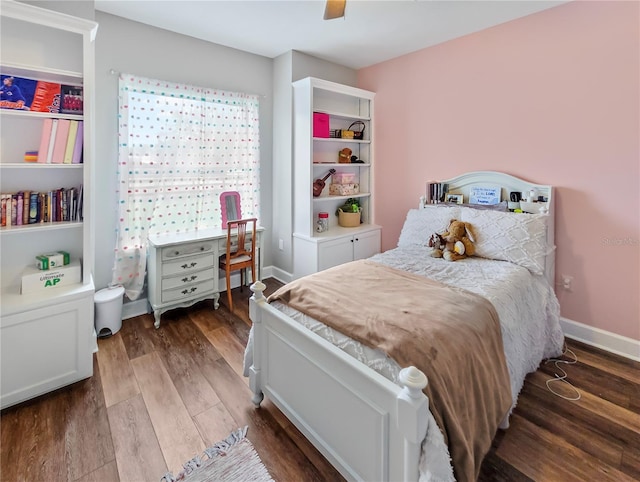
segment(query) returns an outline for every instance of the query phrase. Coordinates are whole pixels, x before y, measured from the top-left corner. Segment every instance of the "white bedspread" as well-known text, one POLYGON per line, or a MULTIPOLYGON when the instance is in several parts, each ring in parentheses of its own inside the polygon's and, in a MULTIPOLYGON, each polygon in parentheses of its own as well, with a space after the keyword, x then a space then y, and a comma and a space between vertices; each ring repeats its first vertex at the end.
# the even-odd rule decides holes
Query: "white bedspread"
MULTIPOLYGON (((505 354, 507 362, 513 398, 513 410, 527 374, 536 370, 543 359, 561 355, 564 337, 559 322, 559 304, 552 288, 544 277, 533 275, 526 269, 511 263, 474 257, 460 262, 452 262, 429 257, 430 248, 413 246, 409 248, 396 248, 369 258, 373 261, 463 288, 483 296, 492 302, 500 318, 505 354)), ((399 366, 380 351, 371 349, 347 337, 319 322, 279 302, 273 302, 275 307, 392 381, 398 383, 399 366)), ((420 463, 420 481, 454 481, 447 447, 433 417, 429 414, 429 425, 420 463)), ((245 376, 252 362, 252 332, 245 353, 245 376)))

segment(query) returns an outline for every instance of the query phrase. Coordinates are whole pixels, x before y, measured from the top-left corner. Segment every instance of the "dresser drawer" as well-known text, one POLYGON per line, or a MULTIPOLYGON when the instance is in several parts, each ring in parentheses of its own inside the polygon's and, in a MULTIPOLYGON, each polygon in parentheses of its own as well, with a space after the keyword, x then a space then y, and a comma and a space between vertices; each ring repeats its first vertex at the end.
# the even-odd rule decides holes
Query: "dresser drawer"
POLYGON ((209 253, 213 252, 215 246, 214 241, 202 241, 200 242, 187 243, 168 247, 162 249, 162 260, 169 260, 186 256, 209 253))
POLYGON ((213 279, 214 275, 214 270, 210 268, 205 270, 186 273, 162 279, 161 286, 162 291, 201 282, 213 279))
POLYGON ((177 274, 185 274, 209 268, 213 268, 215 266, 213 252, 207 255, 186 257, 162 262, 162 276, 169 276, 177 274))
POLYGON ((204 294, 214 292, 214 279, 209 279, 209 280, 187 286, 179 287, 172 289, 162 290, 162 303, 177 301, 201 296, 204 294))

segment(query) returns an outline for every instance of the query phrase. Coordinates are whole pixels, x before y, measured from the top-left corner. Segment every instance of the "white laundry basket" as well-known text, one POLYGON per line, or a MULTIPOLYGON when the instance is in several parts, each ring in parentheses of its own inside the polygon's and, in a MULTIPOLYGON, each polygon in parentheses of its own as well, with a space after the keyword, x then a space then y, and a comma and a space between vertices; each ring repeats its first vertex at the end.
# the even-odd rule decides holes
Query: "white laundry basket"
POLYGON ((95 308, 95 324, 96 332, 98 337, 107 337, 116 333, 121 329, 122 323, 122 312, 124 287, 120 286, 114 286, 97 291, 94 296, 95 308))

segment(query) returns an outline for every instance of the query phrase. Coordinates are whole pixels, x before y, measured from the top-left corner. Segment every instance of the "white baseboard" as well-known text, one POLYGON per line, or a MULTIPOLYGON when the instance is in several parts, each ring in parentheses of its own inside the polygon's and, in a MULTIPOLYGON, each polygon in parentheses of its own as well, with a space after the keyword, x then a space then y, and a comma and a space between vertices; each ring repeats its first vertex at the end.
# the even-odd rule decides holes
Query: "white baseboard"
POLYGON ((640 362, 640 341, 577 322, 566 318, 561 317, 560 322, 562 329, 567 337, 584 343, 613 353, 640 362))
POLYGON ((150 308, 147 297, 132 301, 127 301, 123 303, 122 316, 123 320, 146 314, 150 312, 150 308))
MULTIPOLYGON (((279 268, 271 266, 273 267, 269 267, 270 271, 270 276, 285 284, 293 281, 293 274, 285 271, 279 268)), ((266 278, 266 276, 262 278, 266 278)))

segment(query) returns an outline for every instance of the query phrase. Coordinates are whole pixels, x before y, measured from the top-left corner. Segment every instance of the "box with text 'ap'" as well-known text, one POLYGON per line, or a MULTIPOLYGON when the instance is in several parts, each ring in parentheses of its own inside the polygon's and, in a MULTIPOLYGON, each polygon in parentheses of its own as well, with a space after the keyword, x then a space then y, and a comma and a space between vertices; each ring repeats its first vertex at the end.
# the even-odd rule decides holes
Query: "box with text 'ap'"
POLYGON ((32 266, 27 267, 23 272, 21 290, 22 294, 37 292, 52 289, 59 287, 67 287, 81 282, 81 265, 79 260, 74 260, 68 264, 44 271, 32 266))

